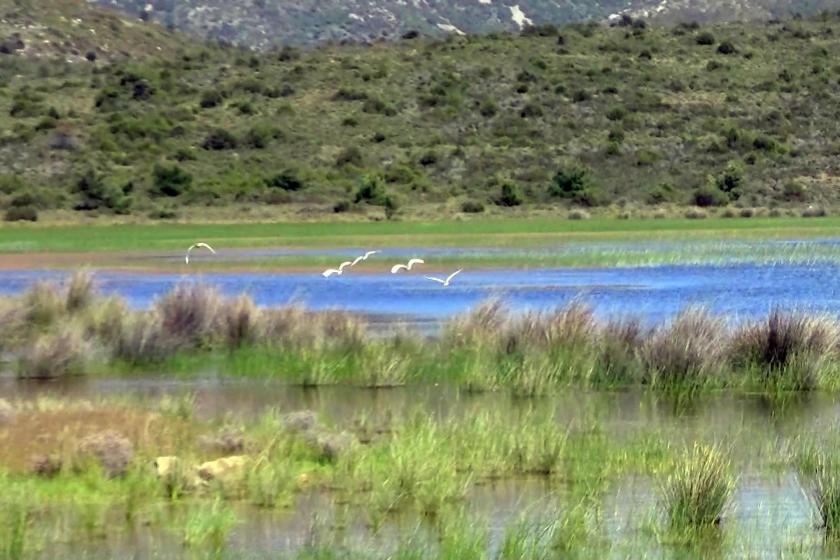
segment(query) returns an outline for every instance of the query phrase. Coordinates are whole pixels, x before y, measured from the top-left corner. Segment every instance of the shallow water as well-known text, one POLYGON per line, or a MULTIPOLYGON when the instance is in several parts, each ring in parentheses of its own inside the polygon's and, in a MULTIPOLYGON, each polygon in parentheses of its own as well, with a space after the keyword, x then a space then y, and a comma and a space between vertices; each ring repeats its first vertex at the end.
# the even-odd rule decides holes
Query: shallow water
MULTIPOLYGON (((137 308, 147 307, 180 282, 201 282, 216 286, 227 295, 250 294, 259 305, 268 306, 298 303, 312 309, 341 308, 378 317, 405 318, 411 322, 435 322, 467 310, 488 298, 499 298, 514 310, 545 309, 563 305, 575 299, 581 299, 591 305, 600 317, 634 314, 652 323, 664 320, 688 306, 701 305, 734 319, 762 316, 775 307, 840 314, 840 266, 824 264, 663 266, 627 268, 494 270, 463 271, 447 289, 423 278, 422 274, 353 274, 325 279, 318 274, 234 273, 208 273, 193 275, 101 271, 94 274, 103 293, 121 295, 137 308)), ((20 293, 37 280, 67 278, 67 273, 52 271, 0 271, 0 294, 20 293)))
MULTIPOLYGON (((150 378, 65 380, 47 384, 7 379, 0 381, 0 395, 24 401, 48 395, 72 399, 94 400, 117 397, 153 405, 164 397, 193 396, 197 415, 205 420, 249 420, 271 409, 287 412, 304 408, 315 410, 325 423, 341 428, 353 426, 362 417, 377 424, 418 412, 441 420, 491 411, 512 417, 536 410, 554 414, 558 422, 569 427, 594 423, 622 441, 646 436, 680 449, 697 440, 722 442, 730 452, 740 476, 732 506, 726 515, 721 557, 773 558, 799 551, 802 557, 820 556, 820 533, 815 527, 807 490, 793 473, 773 468, 783 441, 840 423, 840 398, 820 393, 779 403, 755 396, 716 394, 700 396, 687 403, 638 391, 602 392, 573 391, 546 399, 522 399, 499 393, 473 394, 442 385, 374 390, 343 387, 304 388, 259 381, 222 381, 214 379, 179 381, 150 378)), ((230 558, 268 558, 291 553, 316 540, 363 551, 373 546, 389 549, 410 536, 431 540, 430 520, 414 516, 389 518, 379 535, 372 535, 364 513, 349 511, 320 492, 300 495, 293 510, 272 512, 237 505, 239 522, 228 539, 230 558)), ((608 543, 604 553, 609 557, 696 557, 684 550, 659 542, 650 529, 660 521, 657 505, 658 482, 632 474, 607 487, 603 495, 595 497, 600 512, 596 529, 608 543)), ((562 508, 574 503, 564 482, 530 478, 480 484, 469 491, 466 508, 487 530, 493 547, 499 546, 508 527, 523 515, 533 517, 555 504, 562 508)), ((104 538, 69 542, 56 541, 43 555, 99 558, 155 555, 173 558, 185 554, 180 536, 166 529, 168 516, 184 515, 177 508, 143 512, 137 523, 127 525, 120 519, 104 538), (159 521, 148 525, 142 519, 159 521)))

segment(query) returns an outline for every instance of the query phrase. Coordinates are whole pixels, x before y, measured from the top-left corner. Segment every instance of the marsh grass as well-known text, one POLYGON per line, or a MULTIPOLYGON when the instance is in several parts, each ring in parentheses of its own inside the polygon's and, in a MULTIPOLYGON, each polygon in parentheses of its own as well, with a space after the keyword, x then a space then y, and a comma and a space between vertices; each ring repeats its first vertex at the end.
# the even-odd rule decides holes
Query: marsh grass
POLYGON ((784 313, 776 309, 763 321, 754 321, 741 326, 731 336, 729 353, 737 366, 755 368, 763 385, 784 390, 811 390, 817 387, 823 370, 829 360, 836 356, 840 339, 840 331, 836 322, 825 316, 806 316, 800 313, 784 313))
POLYGON ((199 505, 191 509, 187 516, 183 531, 183 543, 190 548, 204 548, 215 554, 221 553, 226 547, 227 539, 231 531, 238 521, 233 509, 221 500, 217 498, 210 507, 199 505))
POLYGON ((683 455, 666 481, 662 491, 662 503, 666 513, 670 529, 679 532, 689 532, 711 527, 720 524, 726 507, 734 490, 735 483, 730 472, 730 463, 719 447, 696 444, 683 455))
POLYGON ((696 388, 721 382, 723 350, 723 335, 725 328, 723 321, 701 308, 690 308, 681 312, 669 323, 658 328, 644 343, 641 349, 642 360, 646 369, 644 382, 652 386, 666 389, 683 388, 696 388))
POLYGON ((22 352, 18 360, 18 376, 24 378, 33 378, 44 379, 84 373, 85 363, 91 351, 91 345, 83 339, 81 329, 73 325, 63 325, 55 332, 42 334, 35 338, 30 347, 22 352))

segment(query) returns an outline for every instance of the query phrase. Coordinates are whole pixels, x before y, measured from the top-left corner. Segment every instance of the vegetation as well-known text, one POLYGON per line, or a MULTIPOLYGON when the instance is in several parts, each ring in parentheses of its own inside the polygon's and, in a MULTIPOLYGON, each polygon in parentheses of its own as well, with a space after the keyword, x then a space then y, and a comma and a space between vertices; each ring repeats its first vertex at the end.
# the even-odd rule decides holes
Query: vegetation
POLYGON ((296 306, 260 309, 246 296, 225 300, 215 289, 196 283, 181 284, 147 310, 131 311, 121 299, 100 297, 85 273, 79 273, 65 286, 38 284, 22 296, 0 300, 3 349, 15 361, 19 377, 49 378, 90 373, 169 371, 189 374, 215 367, 231 376, 268 377, 308 386, 342 384, 375 387, 442 382, 477 392, 503 390, 526 397, 558 393, 565 387, 645 387, 652 390, 690 394, 717 387, 776 394, 780 391, 836 390, 840 385, 840 328, 834 319, 774 311, 767 320, 734 327, 700 309, 688 309, 669 322, 650 329, 634 318, 604 323, 595 320, 590 309, 578 302, 557 310, 516 315, 494 300, 448 322, 439 338, 427 339, 407 333, 382 337, 369 336, 363 319, 345 312, 310 312, 296 306))
MULTIPOLYGON (((578 25, 536 32, 412 40, 371 45, 325 46, 305 51, 276 50, 256 53, 204 44, 137 22, 150 36, 135 39, 129 60, 107 53, 73 62, 46 54, 36 61, 26 47, 0 59, 0 122, 5 130, 0 157, 10 171, 0 178, 0 204, 8 220, 26 220, 126 214, 162 219, 232 207, 329 214, 338 208, 349 218, 452 214, 487 207, 500 214, 552 206, 655 208, 663 204, 811 209, 808 214, 838 205, 838 189, 820 173, 837 155, 834 138, 837 70, 830 62, 840 46, 837 17, 827 16, 762 24, 660 27, 648 25, 578 25), (160 53, 146 47, 154 40, 162 45, 160 53), (808 104, 792 102, 807 93, 808 104)), ((108 27, 107 34, 134 38, 138 31, 104 16, 90 25, 108 27)), ((77 30, 67 29, 68 42, 82 42, 77 30)))

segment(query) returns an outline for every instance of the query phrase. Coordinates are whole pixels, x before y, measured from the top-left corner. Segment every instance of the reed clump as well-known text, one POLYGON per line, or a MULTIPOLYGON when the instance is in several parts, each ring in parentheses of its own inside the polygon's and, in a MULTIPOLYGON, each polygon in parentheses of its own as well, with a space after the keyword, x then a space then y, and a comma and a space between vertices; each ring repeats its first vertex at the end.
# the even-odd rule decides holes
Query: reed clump
POLYGON ((86 359, 91 349, 90 344, 83 338, 79 329, 70 325, 66 325, 56 332, 47 333, 37 336, 28 348, 21 353, 18 360, 18 376, 22 378, 31 378, 46 379, 84 373, 86 359))
POLYGON ((742 367, 755 367, 764 383, 775 384, 794 390, 811 390, 817 387, 821 371, 827 360, 837 355, 840 333, 836 322, 822 315, 810 317, 800 313, 784 313, 776 308, 765 320, 749 322, 738 328, 732 335, 729 352, 735 365, 742 367))
POLYGON ((662 501, 670 527, 677 530, 695 530, 720 524, 725 509, 733 491, 735 483, 730 471, 730 463, 721 450, 715 446, 695 444, 693 448, 685 453, 667 479, 662 492, 662 501))
POLYGON ((655 330, 641 347, 641 356, 645 369, 643 381, 648 384, 667 388, 672 387, 700 386, 719 379, 723 354, 723 335, 726 326, 723 321, 701 308, 690 308, 678 314, 670 323, 655 330))

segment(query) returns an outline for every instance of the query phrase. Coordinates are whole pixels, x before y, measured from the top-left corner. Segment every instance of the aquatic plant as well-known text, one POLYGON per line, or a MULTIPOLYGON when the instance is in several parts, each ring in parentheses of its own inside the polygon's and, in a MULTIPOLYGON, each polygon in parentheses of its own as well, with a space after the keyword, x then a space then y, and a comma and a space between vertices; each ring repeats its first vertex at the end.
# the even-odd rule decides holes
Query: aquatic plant
POLYGON ((721 450, 715 446, 695 444, 693 448, 685 452, 666 481, 662 493, 662 502, 670 527, 677 530, 696 529, 720 524, 726 506, 734 489, 734 481, 730 473, 730 463, 721 450))
POLYGON ((80 270, 73 273, 67 285, 65 299, 66 310, 72 313, 81 311, 88 307, 97 299, 98 293, 95 286, 92 274, 86 270, 80 270))
POLYGON ((27 325, 38 328, 45 328, 54 323, 64 312, 66 307, 58 286, 47 282, 40 281, 33 284, 28 291, 23 294, 21 304, 23 317, 27 325))
POLYGON ((223 339, 228 347, 234 348, 249 344, 253 344, 261 340, 263 327, 259 310, 250 297, 246 295, 241 295, 231 300, 225 300, 222 304, 219 313, 219 321, 223 339))
POLYGON ((216 553, 221 552, 226 546, 227 537, 237 522, 236 514, 230 506, 224 503, 221 499, 217 498, 210 507, 202 506, 192 508, 187 517, 183 530, 183 542, 188 547, 205 547, 216 553))

